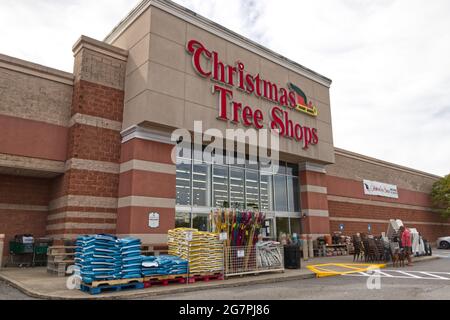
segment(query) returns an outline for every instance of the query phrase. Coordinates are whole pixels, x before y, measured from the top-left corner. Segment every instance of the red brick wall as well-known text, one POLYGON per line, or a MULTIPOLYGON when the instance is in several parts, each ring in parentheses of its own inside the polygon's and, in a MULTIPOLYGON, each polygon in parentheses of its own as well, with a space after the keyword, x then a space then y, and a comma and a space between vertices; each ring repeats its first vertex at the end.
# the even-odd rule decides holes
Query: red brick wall
MULTIPOLYGON (((47 206, 49 200, 50 180, 48 179, 25 177, 5 175, 0 175, 0 205, 20 205, 47 206)), ((36 237, 43 237, 46 233, 46 227, 47 211, 37 211, 17 208, 17 209, 0 209, 0 233, 5 235, 5 239, 4 256, 9 255, 9 241, 17 234, 23 234, 27 233, 32 234, 36 237)))
POLYGON ((0 203, 19 204, 25 204, 47 206, 49 198, 49 184, 50 180, 46 179, 6 175, 0 175, 0 203))
POLYGON ((102 197, 117 197, 118 191, 119 175, 117 174, 93 171, 79 170, 72 169, 72 170, 67 171, 65 175, 69 177, 70 183, 67 189, 69 194, 102 197))
POLYGON ((409 199, 409 192, 419 194, 419 192, 405 190, 401 193, 399 199, 392 199, 375 196, 368 196, 363 194, 363 187, 359 188, 362 182, 349 183, 347 179, 332 177, 327 177, 331 183, 328 192, 329 197, 336 196, 341 197, 339 201, 329 199, 328 203, 330 218, 331 232, 339 231, 339 224, 344 223, 344 234, 351 235, 357 232, 367 232, 369 223, 372 228, 371 232, 378 235, 382 232, 386 232, 389 219, 401 219, 407 227, 411 227, 416 228, 421 233, 430 241, 435 241, 438 237, 450 234, 450 225, 441 225, 444 224, 450 224, 450 219, 443 219, 438 213, 428 210, 430 207, 426 206, 428 195, 424 194, 419 195, 416 199, 409 199), (368 201, 366 200, 374 201, 373 205, 365 203, 353 203, 349 202, 368 201), (368 221, 346 221, 341 219, 360 219, 368 221), (406 205, 415 206, 415 208, 411 208, 397 207, 406 205), (380 220, 385 222, 374 222, 368 220, 380 220), (337 185, 346 186, 338 189, 337 185), (412 222, 420 222, 419 224, 411 223, 412 222), (347 203, 345 199, 349 199, 347 203), (402 194, 407 196, 402 197, 402 194))
POLYGON ((98 84, 82 80, 81 79, 74 88, 74 93, 72 107, 72 115, 79 113, 122 122, 124 97, 123 91, 98 84))
POLYGON ((68 159, 75 158, 86 159, 100 161, 119 163, 120 156, 121 140, 120 132, 108 129, 79 124, 76 124, 69 129, 69 136, 68 159))
POLYGON ((116 125, 122 122, 124 97, 123 82, 125 74, 126 62, 125 57, 119 58, 124 52, 118 54, 116 49, 91 39, 83 38, 76 46, 75 55, 74 82, 72 103, 70 112, 74 121, 70 123, 67 158, 74 165, 52 184, 51 200, 59 200, 53 202, 49 214, 50 221, 47 226, 47 234, 68 237, 74 237, 79 234, 92 233, 114 232, 117 212, 117 201, 119 182, 119 175, 114 168, 118 166, 120 160, 121 142, 120 128, 116 125), (110 50, 116 53, 115 55, 106 54, 104 50, 110 50), (89 44, 89 50, 84 44, 89 44))

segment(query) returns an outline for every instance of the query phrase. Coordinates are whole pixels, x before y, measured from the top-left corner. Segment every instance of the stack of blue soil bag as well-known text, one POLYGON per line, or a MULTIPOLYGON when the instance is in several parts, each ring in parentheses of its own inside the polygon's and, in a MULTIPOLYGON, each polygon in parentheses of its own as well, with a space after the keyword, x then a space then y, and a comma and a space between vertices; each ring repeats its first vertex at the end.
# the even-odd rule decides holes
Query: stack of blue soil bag
POLYGON ((88 283, 95 281, 120 279, 122 271, 122 259, 119 245, 116 237, 111 235, 99 234, 100 235, 86 236, 81 236, 76 239, 75 264, 80 268, 80 272, 83 282, 88 283))
POLYGON ((160 275, 167 275, 188 274, 188 261, 175 256, 167 255, 162 255, 160 256, 142 256, 142 274, 147 277, 151 276, 160 275))
POLYGON ((141 269, 142 258, 141 255, 141 240, 136 238, 128 237, 117 240, 120 247, 120 252, 122 263, 122 278, 127 279, 142 278, 141 269))

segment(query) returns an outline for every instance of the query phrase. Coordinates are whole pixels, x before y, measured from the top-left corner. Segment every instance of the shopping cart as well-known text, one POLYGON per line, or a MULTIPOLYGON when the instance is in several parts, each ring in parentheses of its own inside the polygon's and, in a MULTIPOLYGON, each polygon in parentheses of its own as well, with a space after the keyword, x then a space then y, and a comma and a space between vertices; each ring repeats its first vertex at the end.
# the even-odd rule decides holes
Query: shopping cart
POLYGON ((10 262, 12 266, 21 267, 28 266, 32 266, 33 262, 34 250, 34 243, 24 243, 17 241, 9 241, 10 255, 10 262))

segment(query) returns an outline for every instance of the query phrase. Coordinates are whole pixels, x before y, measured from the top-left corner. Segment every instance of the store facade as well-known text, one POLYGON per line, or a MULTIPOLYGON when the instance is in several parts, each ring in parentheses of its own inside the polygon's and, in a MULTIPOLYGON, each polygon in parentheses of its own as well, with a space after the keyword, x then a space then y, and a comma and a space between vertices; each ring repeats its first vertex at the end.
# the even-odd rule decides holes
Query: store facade
POLYGON ((163 243, 167 241, 167 231, 176 226, 191 226, 205 230, 208 225, 208 214, 216 208, 254 209, 264 211, 268 219, 267 236, 276 237, 280 232, 306 234, 314 238, 340 230, 346 233, 384 230, 389 218, 400 218, 422 230, 430 240, 450 232, 450 221, 441 219, 431 207, 429 196, 431 185, 439 177, 334 148, 333 141, 329 91, 331 80, 314 72, 173 3, 159 0, 141 2, 102 42, 83 36, 74 46, 74 74, 66 73, 5 56, 0 56, 0 232, 10 239, 16 234, 29 233, 61 239, 88 233, 111 233, 137 236, 147 243, 163 243), (229 131, 239 137, 255 134, 257 143, 247 140, 230 148, 216 148, 211 158, 206 156, 212 131, 226 138, 229 131), (364 180, 396 185, 397 198, 365 194, 364 180), (177 144, 182 140, 173 131, 182 129, 189 133, 192 139, 187 152, 177 144), (277 138, 261 134, 278 128, 277 138), (267 166, 267 158, 279 160, 276 167, 267 166), (203 141, 196 143, 195 136, 201 133, 203 141))

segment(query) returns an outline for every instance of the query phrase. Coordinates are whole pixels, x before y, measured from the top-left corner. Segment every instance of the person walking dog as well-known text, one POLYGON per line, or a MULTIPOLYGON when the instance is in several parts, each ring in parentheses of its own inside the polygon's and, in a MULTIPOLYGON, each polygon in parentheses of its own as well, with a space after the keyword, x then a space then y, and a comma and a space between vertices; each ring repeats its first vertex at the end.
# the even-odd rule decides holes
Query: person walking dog
POLYGON ((399 230, 401 232, 401 236, 402 248, 403 246, 405 256, 407 260, 408 261, 407 266, 411 266, 413 265, 411 259, 412 246, 411 233, 409 229, 404 227, 405 226, 401 226, 399 230))

